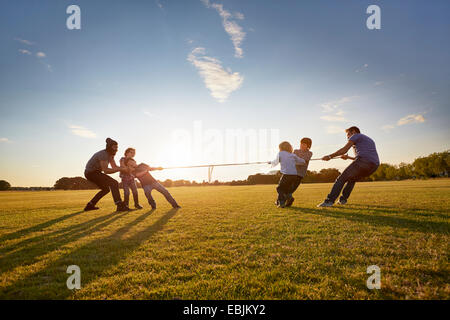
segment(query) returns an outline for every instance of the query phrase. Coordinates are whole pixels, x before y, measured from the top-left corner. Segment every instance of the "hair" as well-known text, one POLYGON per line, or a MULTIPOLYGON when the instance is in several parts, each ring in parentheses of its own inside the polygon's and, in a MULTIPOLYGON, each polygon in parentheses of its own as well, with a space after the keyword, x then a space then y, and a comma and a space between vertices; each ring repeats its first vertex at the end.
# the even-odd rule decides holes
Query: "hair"
POLYGON ((312 145, 312 140, 309 138, 306 137, 302 138, 300 142, 301 144, 303 143, 307 145, 308 147, 308 149, 310 149, 312 145))
POLYGON ((125 158, 124 161, 125 166, 127 166, 130 161, 132 161, 136 162, 134 159, 130 158, 125 158))
POLYGON ((127 148, 124 153, 125 156, 130 152, 134 151, 135 153, 135 149, 133 148, 127 148))
POLYGON ((119 144, 114 140, 110 138, 107 138, 105 142, 106 142, 106 149, 110 154, 113 153, 112 148, 114 146, 119 144))
POLYGON ((291 144, 287 141, 284 141, 279 144, 279 150, 282 151, 286 151, 290 153, 294 152, 293 151, 293 148, 291 144))
POLYGON ((351 127, 345 130, 346 133, 351 131, 353 132, 360 133, 360 129, 358 127, 354 126, 351 127))

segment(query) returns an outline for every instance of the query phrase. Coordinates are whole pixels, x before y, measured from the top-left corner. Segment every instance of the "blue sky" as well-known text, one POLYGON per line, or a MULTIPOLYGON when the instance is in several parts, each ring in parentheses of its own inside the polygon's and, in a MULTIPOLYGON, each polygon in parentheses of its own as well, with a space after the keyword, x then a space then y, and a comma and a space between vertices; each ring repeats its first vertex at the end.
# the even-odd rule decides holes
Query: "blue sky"
MULTIPOLYGON (((203 128, 223 134, 228 129, 278 130, 280 140, 269 144, 266 157, 252 160, 269 161, 276 153, 278 142, 286 139, 296 146, 302 136, 312 137, 315 158, 330 153, 346 142, 343 128, 356 125, 375 140, 382 161, 395 164, 449 148, 450 83, 449 2, 436 0, 431 7, 427 1, 263 1, 259 0, 119 1, 3 1, 0 17, 0 177, 17 186, 52 185, 59 177, 81 175, 91 154, 103 148, 107 136, 119 141, 119 156, 128 145, 137 148, 137 160, 160 166, 225 162, 220 153, 199 154, 183 142, 174 140, 174 132, 182 130, 191 134, 196 122, 201 121, 203 128), (368 30, 366 8, 373 3, 381 7, 381 30, 368 30), (75 3, 81 8, 81 30, 68 30, 66 8, 75 3)), ((269 171, 267 166, 215 168, 214 178, 222 180, 243 179, 250 174, 269 171)), ((206 180, 206 169, 160 171, 154 176, 161 178, 206 180)), ((312 162, 309 169, 318 170, 324 167, 344 168, 348 161, 312 162)))

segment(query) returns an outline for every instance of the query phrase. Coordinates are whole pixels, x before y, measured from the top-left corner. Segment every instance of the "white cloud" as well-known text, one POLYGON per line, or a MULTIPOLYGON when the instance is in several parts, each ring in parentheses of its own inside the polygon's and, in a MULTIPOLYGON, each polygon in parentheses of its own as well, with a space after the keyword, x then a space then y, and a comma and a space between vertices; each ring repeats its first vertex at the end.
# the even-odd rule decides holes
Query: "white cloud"
POLYGON ((369 65, 368 64, 364 64, 364 65, 355 70, 356 73, 361 72, 368 68, 369 65))
POLYGON ((187 60, 193 64, 197 68, 200 75, 202 77, 206 87, 210 90, 212 96, 220 102, 224 102, 232 92, 240 88, 244 79, 238 72, 233 72, 228 68, 225 70, 222 66, 220 60, 205 55, 205 48, 197 47, 189 54, 187 60))
POLYGON ((232 19, 244 20, 244 15, 239 12, 232 14, 228 11, 224 9, 222 4, 212 3, 208 0, 201 0, 209 8, 214 8, 218 12, 222 19, 222 23, 225 30, 229 35, 234 46, 235 52, 235 57, 239 58, 243 58, 243 51, 241 45, 246 35, 241 26, 232 19))
POLYGON ((37 52, 36 55, 36 57, 41 58, 45 58, 46 56, 47 55, 43 52, 37 52))
POLYGON ((344 97, 337 100, 326 102, 320 105, 322 107, 322 111, 325 112, 332 112, 339 108, 343 105, 347 103, 351 102, 357 98, 359 97, 357 96, 346 96, 348 97, 344 97))
POLYGON ((380 86, 384 84, 384 82, 382 81, 378 81, 373 84, 376 86, 380 86))
POLYGON ((382 130, 386 132, 388 132, 396 127, 394 126, 396 125, 391 125, 387 124, 389 125, 385 125, 381 127, 382 130))
POLYGON ((19 49, 18 51, 23 54, 30 55, 31 55, 31 52, 29 50, 23 49, 19 49))
POLYGON ((15 38, 13 39, 24 44, 29 45, 34 45, 35 43, 25 39, 15 38))
POLYGON ((161 0, 156 0, 156 2, 157 6, 161 9, 163 9, 163 6, 161 2, 159 1, 161 0))
POLYGON ((421 114, 410 114, 398 120, 397 125, 399 126, 412 123, 421 123, 425 122, 425 119, 423 115, 421 114))
POLYGON ((334 122, 347 122, 348 120, 344 117, 341 115, 339 115, 339 112, 335 114, 337 115, 326 115, 319 118, 325 121, 334 122))
POLYGON ((331 125, 332 126, 327 126, 326 129, 327 133, 330 134, 335 134, 342 133, 346 130, 342 128, 337 126, 331 125))
POLYGON ((96 134, 88 129, 85 128, 81 126, 71 125, 69 127, 72 133, 75 135, 85 138, 95 138, 96 136, 96 134))
POLYGON ((421 114, 411 114, 404 117, 398 120, 396 124, 388 124, 381 127, 382 131, 388 132, 397 127, 398 126, 402 126, 408 124, 418 123, 422 123, 426 121, 425 116, 424 118, 423 113, 421 114))
POLYGON ((11 143, 11 142, 8 138, 2 137, 0 137, 0 143, 11 143))

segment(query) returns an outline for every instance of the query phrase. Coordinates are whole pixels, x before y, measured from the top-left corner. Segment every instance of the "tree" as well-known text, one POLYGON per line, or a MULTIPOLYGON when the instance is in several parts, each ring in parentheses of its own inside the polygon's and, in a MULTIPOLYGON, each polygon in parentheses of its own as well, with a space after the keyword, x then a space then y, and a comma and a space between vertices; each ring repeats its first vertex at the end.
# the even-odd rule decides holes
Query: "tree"
POLYGON ((62 177, 64 178, 61 178, 55 182, 54 189, 59 190, 82 190, 97 189, 98 187, 93 183, 84 178, 80 177, 74 177, 70 178, 66 177, 62 177))
POLYGON ((4 180, 0 180, 0 191, 2 191, 9 190, 11 186, 8 182, 4 180))

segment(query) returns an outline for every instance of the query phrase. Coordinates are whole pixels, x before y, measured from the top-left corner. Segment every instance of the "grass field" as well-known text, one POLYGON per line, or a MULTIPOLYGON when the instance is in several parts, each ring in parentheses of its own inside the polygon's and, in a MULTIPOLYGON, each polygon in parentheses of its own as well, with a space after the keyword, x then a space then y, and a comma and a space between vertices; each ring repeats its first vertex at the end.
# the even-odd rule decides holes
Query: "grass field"
POLYGON ((361 183, 357 185, 348 205, 319 209, 315 207, 329 192, 331 184, 316 184, 302 185, 294 196, 297 200, 292 208, 279 209, 274 206, 275 186, 205 187, 182 187, 169 189, 183 209, 173 211, 158 192, 155 197, 159 208, 151 212, 140 190, 141 202, 146 208, 126 213, 115 213, 110 194, 100 202, 101 210, 85 213, 80 211, 95 191, 0 192, 0 299, 9 299, 295 299, 450 299, 449 239, 450 179, 440 180, 361 183), (74 264, 81 268, 81 290, 72 291, 66 288, 67 267, 74 264), (366 286, 368 265, 378 265, 381 269, 381 290, 369 290, 366 286))

